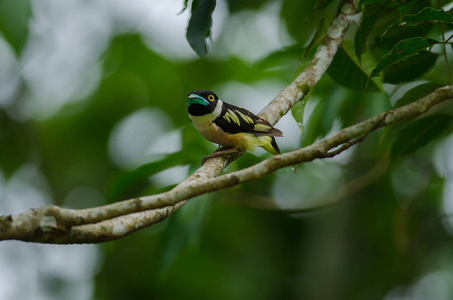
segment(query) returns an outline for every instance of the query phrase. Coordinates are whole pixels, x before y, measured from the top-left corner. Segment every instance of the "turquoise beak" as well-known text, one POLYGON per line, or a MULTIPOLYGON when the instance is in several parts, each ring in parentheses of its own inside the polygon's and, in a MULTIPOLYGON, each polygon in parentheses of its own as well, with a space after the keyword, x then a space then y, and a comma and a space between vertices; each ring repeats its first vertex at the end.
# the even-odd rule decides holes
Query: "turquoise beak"
POLYGON ((209 104, 209 101, 205 99, 206 98, 200 96, 196 94, 190 94, 187 99, 187 105, 189 106, 193 104, 198 104, 206 106, 209 104))

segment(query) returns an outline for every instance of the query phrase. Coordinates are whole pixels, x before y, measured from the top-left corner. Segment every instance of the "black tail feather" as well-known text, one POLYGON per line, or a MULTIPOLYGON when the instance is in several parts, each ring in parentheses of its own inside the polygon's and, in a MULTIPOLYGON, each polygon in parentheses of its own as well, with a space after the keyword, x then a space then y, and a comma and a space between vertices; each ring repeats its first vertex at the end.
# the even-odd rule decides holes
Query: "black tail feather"
POLYGON ((274 137, 272 137, 271 145, 278 154, 280 154, 281 153, 279 148, 274 137))

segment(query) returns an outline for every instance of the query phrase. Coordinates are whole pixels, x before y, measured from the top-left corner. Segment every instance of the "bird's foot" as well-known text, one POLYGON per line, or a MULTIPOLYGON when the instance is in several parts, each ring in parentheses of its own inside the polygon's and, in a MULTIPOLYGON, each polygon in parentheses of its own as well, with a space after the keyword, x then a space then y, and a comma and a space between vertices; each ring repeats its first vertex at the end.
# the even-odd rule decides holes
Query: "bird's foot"
POLYGON ((236 148, 229 148, 219 147, 211 154, 207 156, 202 159, 202 164, 203 164, 208 160, 212 158, 220 156, 227 155, 234 153, 240 152, 241 151, 236 148))

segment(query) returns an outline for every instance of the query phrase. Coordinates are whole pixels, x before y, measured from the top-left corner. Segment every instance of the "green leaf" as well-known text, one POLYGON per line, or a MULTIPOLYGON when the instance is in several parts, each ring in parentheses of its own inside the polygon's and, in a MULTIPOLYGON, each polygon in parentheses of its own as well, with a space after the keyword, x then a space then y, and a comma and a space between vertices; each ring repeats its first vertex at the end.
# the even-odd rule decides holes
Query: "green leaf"
MULTIPOLYGON (((119 173, 110 182, 107 189, 106 198, 112 202, 124 199, 131 198, 142 195, 154 194, 167 191, 175 186, 174 184, 163 186, 157 183, 152 179, 158 177, 160 172, 179 166, 189 166, 189 173, 193 172, 200 166, 203 157, 212 152, 214 145, 201 137, 193 126, 185 126, 182 131, 183 143, 183 150, 162 156, 160 154, 158 159, 142 165, 132 170, 119 173)), ((151 156, 149 160, 153 160, 155 156, 151 156)))
POLYGON ((212 14, 215 8, 216 4, 216 0, 193 0, 192 5, 191 13, 191 17, 187 28, 186 37, 189 43, 192 48, 199 56, 203 56, 207 54, 207 38, 209 38, 211 33, 212 21, 212 14))
POLYGON ((305 69, 309 64, 311 60, 314 56, 316 52, 317 51, 313 50, 308 53, 304 57, 300 62, 295 71, 293 77, 293 79, 297 77, 301 72, 305 70, 305 69))
POLYGON ((294 78, 295 78, 306 68, 310 61, 313 57, 316 51, 315 51, 317 47, 323 40, 325 36, 327 29, 327 24, 324 19, 322 19, 319 24, 316 32, 309 44, 305 49, 302 54, 300 63, 297 67, 295 71, 294 78))
POLYGON ((361 60, 361 56, 366 50, 367 41, 369 36, 378 20, 384 15, 384 10, 378 10, 370 9, 369 6, 365 6, 361 22, 359 28, 358 28, 354 38, 355 51, 356 57, 357 55, 359 61, 361 60))
POLYGON ((453 16, 443 10, 436 10, 430 7, 426 7, 417 14, 411 14, 403 16, 401 20, 400 25, 409 26, 415 26, 422 22, 435 21, 447 23, 453 23, 453 16))
POLYGON ((297 1, 291 0, 284 0, 282 5, 281 12, 281 18, 285 23, 288 32, 291 36, 295 38, 296 42, 306 43, 311 36, 315 29, 318 23, 317 14, 313 14, 314 5, 316 4, 316 0, 306 0, 302 1, 298 0, 297 1), (311 21, 316 18, 316 22, 311 21), (301 30, 302 27, 305 30, 301 30))
POLYGON ((438 88, 442 86, 436 83, 426 83, 417 86, 406 92, 401 98, 396 101, 393 107, 395 108, 403 106, 413 102, 420 99, 425 96, 429 94, 438 88))
POLYGON ((447 115, 433 115, 412 123, 402 130, 397 139, 393 145, 391 155, 394 157, 405 155, 413 152, 427 144, 432 140, 444 133, 448 128, 453 120, 453 116, 447 115))
POLYGON ((314 7, 314 11, 321 10, 323 9, 331 3, 332 3, 333 0, 318 0, 315 5, 314 7))
POLYGON ((306 146, 312 144, 318 137, 322 137, 327 135, 332 128, 333 124, 336 119, 338 120, 339 113, 343 106, 345 101, 347 101, 346 97, 343 96, 345 93, 340 90, 342 89, 330 90, 329 97, 323 99, 316 105, 306 123, 307 125, 304 131, 304 135, 301 140, 302 146, 306 146))
POLYGON ((327 71, 329 75, 335 82, 353 90, 361 92, 377 92, 382 91, 382 87, 378 81, 368 79, 372 69, 371 65, 376 64, 370 55, 364 56, 364 63, 360 64, 354 53, 354 44, 350 41, 344 40, 342 46, 337 52, 332 62, 327 71))
POLYGON ((409 26, 413 27, 419 25, 420 23, 438 21, 436 22, 450 23, 450 25, 453 21, 453 16, 447 12, 443 10, 436 10, 430 7, 427 7, 422 10, 416 14, 411 14, 405 15, 399 20, 398 20, 386 30, 386 32, 392 29, 399 27, 405 26, 409 26))
POLYGON ((108 190, 109 193, 107 198, 114 200, 132 197, 137 194, 137 190, 140 190, 150 185, 148 178, 153 175, 172 167, 190 164, 195 162, 197 163, 201 161, 202 157, 198 152, 182 150, 181 151, 169 154, 157 161, 154 161, 140 166, 132 171, 118 175, 114 180, 108 190))
POLYGON ((311 51, 315 48, 323 41, 327 31, 328 25, 326 21, 325 23, 325 19, 322 19, 319 24, 316 32, 309 44, 306 48, 303 54, 302 58, 306 58, 311 51))
POLYGON ((303 123, 303 119, 305 107, 308 100, 310 94, 308 95, 306 95, 303 100, 296 102, 296 103, 291 109, 291 111, 292 115, 297 123, 302 134, 304 133, 303 123))
POLYGON ((353 91, 354 90, 348 90, 344 96, 345 100, 338 113, 343 128, 353 125, 364 118, 364 112, 367 106, 369 106, 371 102, 375 100, 374 97, 367 97, 371 94, 365 94, 353 91))
POLYGON ((397 45, 394 46, 390 53, 386 54, 380 61, 374 69, 371 74, 371 78, 379 75, 380 72, 386 68, 392 65, 403 61, 415 55, 419 52, 440 42, 434 39, 429 38, 425 39, 419 37, 415 37, 400 41, 397 45))
POLYGON ((410 57, 406 60, 391 65, 383 71, 383 82, 388 83, 395 84, 403 82, 411 81, 419 77, 425 73, 434 66, 438 56, 437 54, 424 50, 422 50, 415 55, 410 57))
POLYGON ((20 53, 24 45, 25 45, 28 33, 29 24, 29 20, 31 15, 30 2, 29 0, 23 0, 19 1, 15 0, 4 0, 0 2, 0 35, 3 35, 6 41, 15 49, 17 53, 20 53))
POLYGON ((387 0, 361 0, 359 3, 359 8, 361 8, 366 5, 372 5, 386 3, 389 1, 387 0))
POLYGON ((410 9, 419 4, 423 5, 423 2, 429 2, 425 0, 399 0, 399 2, 396 6, 400 15, 401 16, 407 13, 410 9))
MULTIPOLYGON (((357 57, 361 60, 361 56, 366 50, 367 40, 373 31, 380 32, 384 30, 388 25, 380 29, 380 26, 388 22, 397 16, 396 10, 398 10, 400 15, 402 15, 414 6, 420 4, 426 0, 405 0, 383 1, 374 1, 362 1, 361 3, 364 7, 361 23, 355 35, 355 48, 357 57)), ((381 35, 381 33, 376 33, 376 35, 381 35)), ((416 33, 418 37, 420 34, 416 33)))
POLYGON ((259 60, 254 66, 261 70, 284 65, 291 63, 297 62, 305 51, 306 47, 304 47, 300 44, 296 44, 287 46, 273 52, 269 54, 265 57, 259 60))

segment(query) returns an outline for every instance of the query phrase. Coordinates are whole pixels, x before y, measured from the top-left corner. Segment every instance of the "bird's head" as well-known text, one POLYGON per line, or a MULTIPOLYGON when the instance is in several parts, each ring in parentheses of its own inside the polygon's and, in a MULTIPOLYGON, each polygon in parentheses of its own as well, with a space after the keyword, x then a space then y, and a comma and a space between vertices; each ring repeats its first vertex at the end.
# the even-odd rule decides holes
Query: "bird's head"
POLYGON ((197 116, 208 114, 214 111, 215 108, 219 99, 215 93, 211 91, 207 90, 197 90, 188 94, 187 103, 188 112, 192 115, 197 116))

